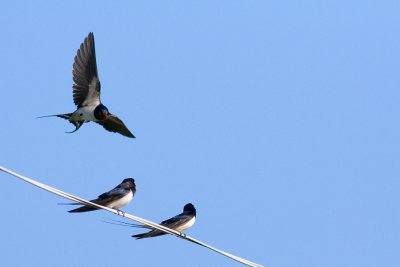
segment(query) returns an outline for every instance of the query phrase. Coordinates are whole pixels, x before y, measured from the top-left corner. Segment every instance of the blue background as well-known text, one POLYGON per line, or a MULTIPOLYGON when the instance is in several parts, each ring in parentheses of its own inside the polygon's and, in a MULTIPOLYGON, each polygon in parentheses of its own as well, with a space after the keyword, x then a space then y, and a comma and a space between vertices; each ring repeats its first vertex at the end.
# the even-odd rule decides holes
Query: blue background
MULTIPOLYGON (((187 234, 241 257, 270 266, 400 266, 399 194, 400 102, 400 5, 398 1, 335 1, 4 1, 0 4, 1 114, 0 164, 24 175, 79 196, 90 199, 114 187, 127 177, 136 178, 137 194, 125 211, 158 222, 179 213, 186 202, 192 202, 198 210, 197 222, 187 234), (74 134, 64 134, 74 128, 70 123, 58 118, 34 119, 38 116, 75 111, 72 99, 72 62, 80 44, 90 31, 94 32, 103 103, 123 120, 138 139, 131 139, 105 131, 98 125, 89 122, 74 134)), ((141 232, 136 229, 105 224, 102 219, 120 219, 104 211, 81 214, 68 214, 68 207, 56 203, 69 202, 2 173, 0 183, 2 201, 0 227, 0 266, 242 266, 209 250, 170 236, 135 241, 130 235, 141 232)))

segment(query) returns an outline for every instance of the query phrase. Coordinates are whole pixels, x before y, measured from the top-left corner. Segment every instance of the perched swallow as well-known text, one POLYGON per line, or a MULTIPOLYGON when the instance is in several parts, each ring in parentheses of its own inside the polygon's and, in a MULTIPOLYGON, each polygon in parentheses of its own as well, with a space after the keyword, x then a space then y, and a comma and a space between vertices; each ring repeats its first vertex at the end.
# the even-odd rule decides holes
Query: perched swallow
POLYGON ((118 117, 110 113, 106 107, 100 102, 100 90, 101 88, 98 74, 96 61, 94 35, 91 31, 78 50, 74 60, 73 69, 73 79, 74 83, 73 88, 73 100, 78 109, 72 113, 53 115, 43 116, 38 118, 55 116, 66 119, 76 127, 76 129, 67 133, 72 133, 78 130, 82 125, 85 122, 93 121, 103 126, 107 130, 111 132, 117 132, 127 137, 136 138, 118 117))
MULTIPOLYGON (((196 211, 195 207, 190 203, 189 203, 185 205, 182 213, 160 223, 162 225, 171 229, 173 229, 177 231, 183 231, 191 227, 195 223, 196 211)), ((131 236, 137 239, 152 237, 159 236, 167 234, 159 230, 154 229, 150 231, 145 233, 134 235, 131 236)), ((149 228, 145 226, 131 225, 136 227, 149 228)))
MULTIPOLYGON (((117 186, 113 189, 103 194, 99 195, 97 199, 91 200, 91 202, 104 206, 114 209, 118 209, 130 203, 136 191, 135 181, 131 178, 127 178, 122 181, 122 183, 117 186)), ((86 212, 91 211, 99 209, 89 205, 82 206, 82 207, 68 211, 68 212, 72 213, 81 212, 86 212)), ((75 204, 77 203, 72 203, 75 204)))

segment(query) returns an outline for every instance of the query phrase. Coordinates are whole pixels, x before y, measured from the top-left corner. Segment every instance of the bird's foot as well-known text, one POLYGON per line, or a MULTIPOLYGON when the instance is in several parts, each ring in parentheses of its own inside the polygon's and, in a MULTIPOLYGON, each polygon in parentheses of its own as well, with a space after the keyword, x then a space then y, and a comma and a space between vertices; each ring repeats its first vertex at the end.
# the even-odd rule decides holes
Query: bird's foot
POLYGON ((123 217, 125 217, 125 212, 121 210, 117 209, 117 214, 123 217))
POLYGON ((181 232, 180 232, 179 236, 182 238, 186 238, 186 234, 185 234, 181 232))

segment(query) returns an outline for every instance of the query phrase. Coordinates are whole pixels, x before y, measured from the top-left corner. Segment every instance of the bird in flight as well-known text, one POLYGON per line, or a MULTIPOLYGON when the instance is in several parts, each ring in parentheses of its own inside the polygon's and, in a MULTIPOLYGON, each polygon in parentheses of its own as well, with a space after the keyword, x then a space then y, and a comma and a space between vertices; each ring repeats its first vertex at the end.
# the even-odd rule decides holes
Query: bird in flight
MULTIPOLYGON (((113 189, 98 196, 98 198, 90 201, 91 202, 114 209, 118 209, 130 203, 134 196, 136 189, 135 180, 131 178, 126 178, 117 186, 113 189)), ((99 209, 89 205, 85 205, 81 207, 67 212, 73 213, 93 211, 99 209)), ((72 205, 80 205, 77 203, 72 203, 72 205)))
POLYGON ((100 95, 101 87, 97 69, 94 36, 91 31, 87 37, 86 37, 78 50, 74 60, 73 69, 73 100, 78 109, 72 113, 43 116, 38 118, 57 116, 61 118, 66 119, 76 127, 75 130, 67 133, 72 133, 78 130, 82 125, 85 122, 93 121, 101 125, 107 130, 111 132, 116 132, 131 138, 135 138, 135 137, 120 119, 108 111, 107 107, 102 104, 100 100, 100 95))
MULTIPOLYGON (((195 221, 196 214, 196 210, 193 204, 189 203, 184 206, 183 211, 182 213, 160 223, 162 225, 171 229, 173 229, 180 232, 185 230, 189 228, 194 225, 195 221)), ((131 236, 137 239, 159 236, 167 234, 166 233, 156 229, 154 229, 150 231, 145 233, 134 235, 131 236)), ((145 228, 149 228, 146 226, 138 225, 134 224, 130 224, 131 226, 145 228)))

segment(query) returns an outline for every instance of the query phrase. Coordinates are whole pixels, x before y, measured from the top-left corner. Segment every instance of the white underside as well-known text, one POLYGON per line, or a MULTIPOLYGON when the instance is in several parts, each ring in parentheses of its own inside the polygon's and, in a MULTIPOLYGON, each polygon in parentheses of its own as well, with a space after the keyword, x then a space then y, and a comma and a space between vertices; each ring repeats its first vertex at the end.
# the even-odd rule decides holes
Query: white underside
POLYGON ((124 206, 125 206, 130 203, 133 198, 133 194, 131 190, 129 193, 122 198, 117 200, 116 201, 109 204, 108 207, 115 209, 118 209, 124 206))
POLYGON ((75 121, 97 121, 97 120, 94 116, 94 109, 97 107, 95 106, 85 106, 78 109, 72 114, 71 119, 75 121))
POLYGON ((176 228, 175 230, 179 231, 183 231, 189 228, 194 225, 195 221, 195 217, 194 217, 186 223, 176 228))

